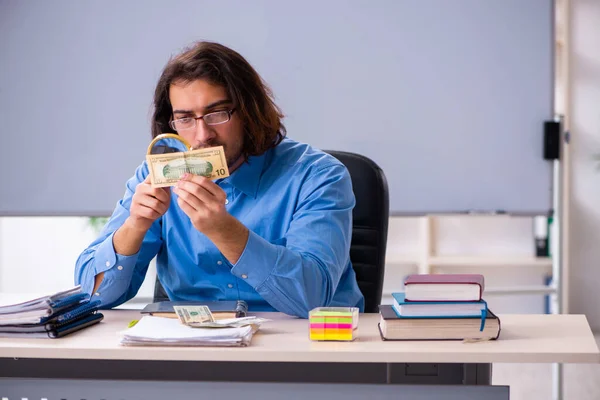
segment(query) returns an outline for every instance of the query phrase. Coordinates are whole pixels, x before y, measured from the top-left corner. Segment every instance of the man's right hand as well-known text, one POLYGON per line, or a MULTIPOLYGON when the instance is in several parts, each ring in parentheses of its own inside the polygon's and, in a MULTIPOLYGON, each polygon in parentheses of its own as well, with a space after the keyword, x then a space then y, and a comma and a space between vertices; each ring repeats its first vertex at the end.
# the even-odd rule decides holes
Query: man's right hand
POLYGON ((150 174, 148 177, 136 187, 130 208, 130 215, 125 223, 131 228, 137 231, 146 232, 151 226, 153 222, 161 216, 165 214, 169 207, 171 199, 170 187, 153 188, 150 182, 150 174))
MULTIPOLYGON (((145 181, 137 185, 131 203, 129 216, 121 227, 117 229, 113 236, 113 246, 116 253, 125 256, 129 256, 138 252, 140 248, 146 233, 150 228, 153 222, 167 212, 171 200, 170 187, 156 188, 152 188, 149 175, 145 181)), ((95 276, 94 294, 97 291, 104 277, 104 271, 95 276)))
POLYGON ((152 188, 149 175, 144 182, 138 184, 132 197, 129 216, 121 227, 117 229, 113 237, 113 245, 116 253, 122 255, 127 256, 132 255, 138 252, 142 243, 144 237, 154 221, 164 214, 165 214, 169 207, 171 199, 170 187, 152 188))

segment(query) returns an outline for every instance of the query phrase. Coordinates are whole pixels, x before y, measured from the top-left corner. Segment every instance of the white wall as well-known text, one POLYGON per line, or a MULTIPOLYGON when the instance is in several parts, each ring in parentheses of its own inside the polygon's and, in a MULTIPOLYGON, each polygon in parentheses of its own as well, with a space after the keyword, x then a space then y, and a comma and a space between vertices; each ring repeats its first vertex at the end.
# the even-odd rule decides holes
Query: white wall
MULTIPOLYGON (((43 294, 66 289, 74 285, 74 266, 78 256, 89 244, 95 237, 97 233, 89 226, 87 218, 75 217, 9 217, 0 219, 0 293, 24 293, 43 294)), ((146 280, 137 295, 147 298, 152 298, 155 268, 150 268, 146 280)))
POLYGON ((571 169, 570 180, 570 218, 569 263, 570 267, 569 300, 569 312, 574 313, 585 313, 591 326, 597 330, 600 329, 600 312, 598 290, 600 277, 600 162, 593 160, 594 156, 600 154, 600 0, 572 0, 570 10, 570 28, 569 67, 570 127, 572 138, 570 146, 571 169))
MULTIPOLYGON (((586 314, 593 328, 600 330, 600 309, 597 305, 597 286, 600 281, 600 184, 600 164, 593 161, 592 156, 600 151, 600 0, 571 0, 569 21, 571 41, 569 54, 570 82, 557 82, 557 111, 562 112, 571 110, 570 116, 573 140, 570 146, 571 170, 571 189, 570 193, 569 258, 565 264, 569 266, 569 312, 586 314)), ((73 266, 78 255, 95 236, 86 219, 73 217, 21 218, 0 218, 0 293, 36 293, 60 290, 73 284, 73 266)), ((531 256, 533 251, 530 218, 477 218, 451 217, 441 220, 437 234, 436 251, 439 255, 531 256)), ((387 266, 383 301, 391 301, 389 293, 396 290, 405 275, 416 272, 415 264, 393 262, 394 259, 412 258, 422 250, 423 246, 418 219, 413 218, 393 218, 390 223, 387 266)), ((453 267, 440 272, 484 272, 488 287, 501 286, 540 285, 544 280, 548 269, 511 267, 470 269, 453 267)), ((491 307, 498 313, 544 312, 544 299, 542 295, 499 296, 487 296, 491 307)), ((152 298, 155 269, 151 266, 148 276, 137 297, 146 299, 152 298)), ((557 0, 559 8, 565 0, 557 0)))
MULTIPOLYGON (((0 293, 46 293, 71 287, 73 283, 73 268, 78 255, 93 239, 96 234, 89 226, 86 218, 70 217, 16 218, 0 218, 0 293)), ((530 218, 486 218, 444 217, 437 226, 437 255, 466 255, 531 256, 533 252, 532 223, 530 218)), ((414 258, 423 247, 420 241, 421 235, 418 218, 393 218, 390 222, 388 246, 388 259, 383 302, 391 302, 390 292, 401 290, 404 275, 416 272, 415 265, 404 265, 392 262, 399 258, 414 258)), ((546 270, 542 268, 496 267, 469 268, 453 267, 440 272, 479 272, 485 275, 488 287, 517 285, 539 285, 543 283, 546 270)), ((542 295, 510 295, 506 296, 486 296, 490 306, 496 313, 544 313, 544 299, 542 295)), ((151 268, 138 296, 142 302, 152 298, 155 268, 151 268)))

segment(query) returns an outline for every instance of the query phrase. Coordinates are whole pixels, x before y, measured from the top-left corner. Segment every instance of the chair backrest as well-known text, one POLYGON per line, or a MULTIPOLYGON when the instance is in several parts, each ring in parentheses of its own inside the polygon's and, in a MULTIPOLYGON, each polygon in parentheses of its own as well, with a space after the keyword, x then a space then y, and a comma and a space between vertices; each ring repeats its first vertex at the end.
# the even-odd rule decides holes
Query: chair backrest
MULTIPOLYGON (((380 167, 370 159, 361 155, 347 152, 327 150, 326 152, 332 155, 344 164, 348 170, 351 177, 356 203, 353 213, 353 223, 350 258, 357 277, 359 287, 365 298, 365 312, 376 313, 381 302, 384 277, 389 214, 389 195, 386 177, 380 167)), ((154 301, 164 301, 169 300, 167 295, 157 277, 154 294, 154 301)))
POLYGON ((384 277, 389 215, 389 196, 387 180, 383 171, 374 161, 362 155, 346 152, 329 150, 325 151, 335 157, 345 165, 351 176, 356 203, 353 213, 353 223, 350 258, 357 277, 358 285, 365 298, 365 312, 376 313, 381 302, 384 277))

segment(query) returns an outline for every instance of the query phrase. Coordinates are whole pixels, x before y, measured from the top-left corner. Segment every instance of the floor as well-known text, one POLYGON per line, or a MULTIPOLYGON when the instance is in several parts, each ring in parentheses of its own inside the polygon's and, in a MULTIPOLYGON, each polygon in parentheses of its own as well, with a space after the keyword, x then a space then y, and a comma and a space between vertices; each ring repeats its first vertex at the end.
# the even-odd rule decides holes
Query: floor
MULTIPOLYGON (((510 400, 555 400, 552 396, 552 366, 547 364, 494 364, 492 383, 496 385, 510 385, 510 400)), ((600 364, 568 364, 563 366, 563 396, 562 400, 600 400, 600 364)), ((600 347, 600 335, 596 335, 596 341, 600 347)))

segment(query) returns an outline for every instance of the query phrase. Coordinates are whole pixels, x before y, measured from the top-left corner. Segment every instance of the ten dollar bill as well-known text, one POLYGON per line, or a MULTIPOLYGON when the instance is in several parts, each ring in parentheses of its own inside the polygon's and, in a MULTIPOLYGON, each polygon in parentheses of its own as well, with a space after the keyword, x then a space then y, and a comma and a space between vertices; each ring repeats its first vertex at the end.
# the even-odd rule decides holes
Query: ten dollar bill
POLYGON ((174 186, 181 178, 186 173, 197 175, 204 176, 212 180, 229 176, 229 172, 223 146, 174 153, 146 155, 151 181, 153 187, 159 187, 174 186))
POLYGON ((174 310, 176 313, 180 321, 186 325, 192 323, 215 322, 208 306, 202 305, 199 306, 173 306, 174 310))

